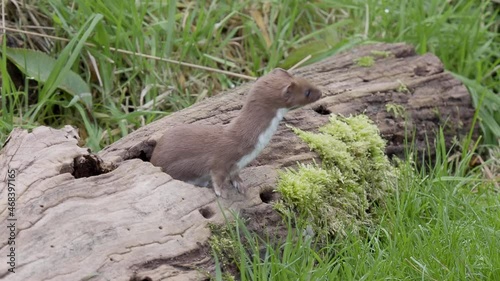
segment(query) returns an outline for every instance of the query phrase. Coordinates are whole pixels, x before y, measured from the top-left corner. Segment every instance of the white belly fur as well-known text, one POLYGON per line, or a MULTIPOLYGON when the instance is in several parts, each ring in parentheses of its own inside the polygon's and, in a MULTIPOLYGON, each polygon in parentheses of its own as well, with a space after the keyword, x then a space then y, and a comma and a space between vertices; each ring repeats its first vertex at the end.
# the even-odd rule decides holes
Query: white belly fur
POLYGON ((197 186, 204 187, 208 187, 211 181, 211 179, 209 175, 205 175, 205 176, 191 180, 185 181, 188 183, 197 186))
POLYGON ((272 137, 277 129, 280 121, 284 118, 284 115, 290 110, 286 108, 282 108, 277 110, 276 116, 271 120, 269 127, 265 130, 259 135, 258 140, 253 150, 248 154, 242 157, 237 163, 237 169, 240 170, 246 166, 257 157, 269 142, 272 137))

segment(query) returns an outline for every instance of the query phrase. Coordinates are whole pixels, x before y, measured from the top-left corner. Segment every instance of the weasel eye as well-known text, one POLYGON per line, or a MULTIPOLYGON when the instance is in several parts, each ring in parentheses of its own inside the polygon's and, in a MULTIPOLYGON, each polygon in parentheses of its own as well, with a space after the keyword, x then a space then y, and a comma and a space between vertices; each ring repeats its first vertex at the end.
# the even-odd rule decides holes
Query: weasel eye
POLYGON ((311 91, 309 88, 307 91, 306 89, 305 96, 308 97, 309 97, 311 93, 311 91))

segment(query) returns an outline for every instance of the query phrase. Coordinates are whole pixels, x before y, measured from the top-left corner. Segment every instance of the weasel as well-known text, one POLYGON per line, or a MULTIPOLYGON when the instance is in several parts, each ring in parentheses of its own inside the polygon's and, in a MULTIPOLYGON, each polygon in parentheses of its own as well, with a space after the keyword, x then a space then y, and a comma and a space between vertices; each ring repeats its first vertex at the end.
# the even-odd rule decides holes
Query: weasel
POLYGON ((322 94, 320 90, 305 79, 293 76, 282 68, 277 68, 266 75, 258 78, 250 90, 248 96, 238 116, 226 125, 210 125, 188 124, 171 128, 159 139, 150 160, 153 165, 161 167, 163 171, 176 179, 200 186, 208 186, 211 181, 216 196, 221 196, 221 191, 230 184, 237 189, 240 193, 244 192, 243 184, 238 172, 255 159, 269 142, 278 127, 279 123, 288 111, 319 100, 322 94))

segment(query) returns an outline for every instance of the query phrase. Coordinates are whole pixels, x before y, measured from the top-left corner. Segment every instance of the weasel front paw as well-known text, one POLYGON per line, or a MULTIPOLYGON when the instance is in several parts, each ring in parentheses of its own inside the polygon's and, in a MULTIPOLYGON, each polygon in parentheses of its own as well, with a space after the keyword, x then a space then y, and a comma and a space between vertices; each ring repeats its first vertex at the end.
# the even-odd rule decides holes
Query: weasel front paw
POLYGON ((238 190, 238 192, 243 194, 245 190, 244 185, 242 180, 238 174, 234 175, 233 175, 230 180, 232 186, 238 190))
POLYGON ((220 188, 218 188, 215 186, 214 185, 214 190, 217 197, 221 197, 221 192, 220 188))

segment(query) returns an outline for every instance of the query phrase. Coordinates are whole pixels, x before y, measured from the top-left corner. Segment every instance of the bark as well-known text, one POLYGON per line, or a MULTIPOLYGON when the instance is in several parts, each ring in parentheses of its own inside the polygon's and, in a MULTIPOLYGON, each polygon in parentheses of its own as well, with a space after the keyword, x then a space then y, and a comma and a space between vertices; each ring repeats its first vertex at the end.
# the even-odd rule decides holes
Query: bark
MULTIPOLYGON (((212 189, 197 187, 175 180, 147 162, 157 140, 168 127, 178 124, 195 122, 209 124, 227 123, 238 113, 250 84, 246 84, 231 91, 221 94, 141 128, 95 155, 78 146, 78 134, 69 126, 59 130, 43 127, 30 131, 15 128, 0 154, 1 198, 7 197, 8 187, 15 188, 15 209, 9 208, 6 199, 1 199, 0 218, 5 224, 15 223, 15 274, 7 273, 7 263, 1 262, 0 280, 205 280, 215 268, 207 242, 210 234, 207 224, 224 222, 223 212, 230 218, 230 212, 238 212, 249 218, 252 230, 263 231, 272 228, 279 232, 279 217, 272 209, 278 168, 295 165, 297 161, 310 161, 317 156, 284 125, 288 124, 306 130, 314 130, 327 122, 330 113, 347 115, 365 113, 377 124, 383 137, 388 141, 387 151, 389 155, 404 156, 405 125, 414 132, 416 145, 421 153, 428 143, 432 149, 436 130, 442 125, 448 144, 456 136, 466 134, 470 129, 474 111, 469 94, 464 86, 444 69, 438 58, 432 54, 416 55, 413 47, 405 44, 377 44, 357 48, 295 71, 294 74, 310 79, 324 90, 324 97, 315 104, 291 112, 287 115, 267 148, 250 166, 242 171, 242 178, 246 185, 252 187, 243 195, 231 190, 226 199, 217 199, 212 189), (364 56, 375 56, 375 63, 368 67, 360 67, 354 60, 364 56)), ((11 251, 7 238, 0 241, 0 256, 5 258, 11 251)))

